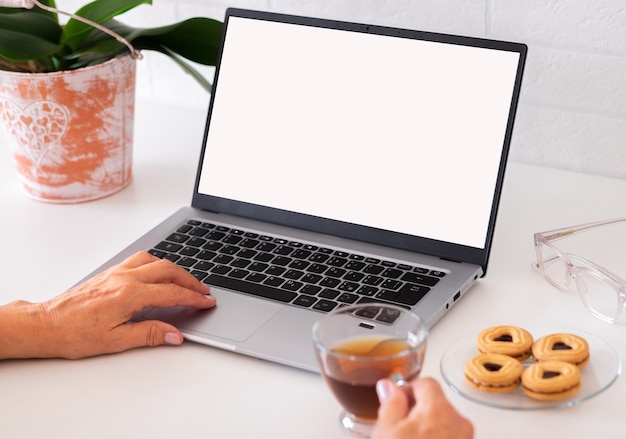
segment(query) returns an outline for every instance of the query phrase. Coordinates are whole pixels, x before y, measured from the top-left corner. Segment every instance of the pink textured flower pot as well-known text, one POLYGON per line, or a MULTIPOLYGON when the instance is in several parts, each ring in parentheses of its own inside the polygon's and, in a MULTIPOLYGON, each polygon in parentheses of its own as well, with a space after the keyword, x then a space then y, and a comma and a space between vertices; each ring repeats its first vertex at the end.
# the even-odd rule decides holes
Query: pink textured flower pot
POLYGON ((128 185, 132 178, 132 151, 135 91, 135 78, 136 62, 131 56, 123 56, 101 64, 70 71, 35 74, 0 71, 0 123, 12 152, 23 190, 27 195, 37 200, 56 203, 75 203, 97 199, 116 193, 128 185))

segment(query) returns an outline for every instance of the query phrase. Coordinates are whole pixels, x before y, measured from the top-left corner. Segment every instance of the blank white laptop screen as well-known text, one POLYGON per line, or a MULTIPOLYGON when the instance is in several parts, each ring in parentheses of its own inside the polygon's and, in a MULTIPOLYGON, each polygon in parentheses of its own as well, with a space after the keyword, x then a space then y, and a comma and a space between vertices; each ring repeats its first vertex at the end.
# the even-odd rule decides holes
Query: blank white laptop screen
POLYGON ((242 18, 230 16, 206 141, 207 145, 198 190, 204 194, 448 242, 484 249, 520 54, 513 52, 242 18))

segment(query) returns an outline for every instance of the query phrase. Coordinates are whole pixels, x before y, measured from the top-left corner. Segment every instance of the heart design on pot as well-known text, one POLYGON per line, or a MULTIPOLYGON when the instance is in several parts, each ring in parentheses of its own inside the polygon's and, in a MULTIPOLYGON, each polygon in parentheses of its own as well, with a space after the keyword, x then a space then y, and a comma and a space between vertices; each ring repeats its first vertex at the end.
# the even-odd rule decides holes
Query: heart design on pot
POLYGON ((13 138, 17 145, 27 156, 33 164, 35 174, 39 171, 45 157, 49 152, 60 146, 60 141, 68 130, 70 119, 69 111, 64 106, 52 101, 39 101, 31 103, 23 109, 9 100, 0 99, 0 120, 4 125, 8 135, 13 138))

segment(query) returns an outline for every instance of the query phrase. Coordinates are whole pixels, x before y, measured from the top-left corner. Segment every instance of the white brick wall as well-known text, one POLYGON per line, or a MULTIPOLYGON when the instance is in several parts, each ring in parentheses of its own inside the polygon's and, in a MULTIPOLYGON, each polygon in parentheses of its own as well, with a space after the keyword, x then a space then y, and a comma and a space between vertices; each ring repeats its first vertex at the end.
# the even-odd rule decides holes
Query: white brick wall
MULTIPOLYGON (((141 6, 121 17, 122 21, 137 25, 161 25, 194 16, 205 16, 221 19, 227 6, 266 10, 426 30, 524 42, 530 47, 511 155, 512 160, 626 178, 626 150, 623 146, 626 132, 626 3, 622 0, 298 0, 154 0, 152 6, 141 6)), ((206 108, 209 96, 165 57, 159 54, 145 53, 138 70, 138 97, 168 104, 206 108)), ((57 7, 73 11, 85 2, 77 0, 57 0, 57 7)), ((208 76, 212 74, 211 69, 203 69, 208 76)))

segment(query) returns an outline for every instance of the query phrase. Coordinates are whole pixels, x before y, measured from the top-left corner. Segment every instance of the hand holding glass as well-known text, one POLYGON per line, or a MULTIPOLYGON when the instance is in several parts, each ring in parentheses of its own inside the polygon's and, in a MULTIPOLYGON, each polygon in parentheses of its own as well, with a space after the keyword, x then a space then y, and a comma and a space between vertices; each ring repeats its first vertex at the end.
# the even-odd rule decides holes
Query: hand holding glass
POLYGON ((379 403, 375 388, 377 381, 383 378, 390 378, 397 383, 405 383, 418 376, 422 367, 426 348, 427 330, 422 320, 416 315, 407 310, 392 305, 370 304, 363 304, 341 308, 330 313, 315 324, 313 331, 314 346, 322 374, 333 394, 344 409, 340 419, 341 423, 346 430, 365 437, 369 436, 377 418, 379 403))

